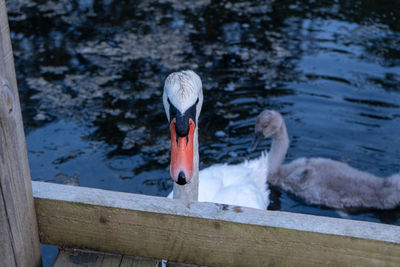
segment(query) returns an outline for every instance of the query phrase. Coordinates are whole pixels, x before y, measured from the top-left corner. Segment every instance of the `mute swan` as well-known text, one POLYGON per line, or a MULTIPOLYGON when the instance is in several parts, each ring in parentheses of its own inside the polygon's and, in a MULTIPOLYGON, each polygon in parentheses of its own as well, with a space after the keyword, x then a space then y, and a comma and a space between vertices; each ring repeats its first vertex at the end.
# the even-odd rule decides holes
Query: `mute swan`
POLYGON ((172 193, 168 197, 173 197, 177 199, 194 200, 203 201, 265 209, 269 204, 268 198, 269 192, 266 181, 268 169, 268 157, 266 153, 262 154, 260 158, 235 165, 220 164, 209 167, 199 172, 198 131, 198 120, 203 101, 202 84, 199 76, 192 71, 183 71, 170 74, 165 81, 163 96, 163 103, 170 126, 171 138, 171 150, 170 175, 175 182, 172 193))
POLYGON ((272 185, 281 187, 282 189, 302 198, 309 203, 340 209, 351 208, 362 208, 393 209, 400 204, 400 174, 395 174, 386 178, 379 178, 369 173, 357 170, 344 163, 324 158, 299 158, 288 164, 280 166, 287 152, 289 141, 284 119, 279 112, 271 110, 264 110, 257 118, 255 128, 256 136, 253 143, 252 149, 253 151, 261 139, 273 135, 271 150, 269 154, 269 163, 268 182, 272 185))

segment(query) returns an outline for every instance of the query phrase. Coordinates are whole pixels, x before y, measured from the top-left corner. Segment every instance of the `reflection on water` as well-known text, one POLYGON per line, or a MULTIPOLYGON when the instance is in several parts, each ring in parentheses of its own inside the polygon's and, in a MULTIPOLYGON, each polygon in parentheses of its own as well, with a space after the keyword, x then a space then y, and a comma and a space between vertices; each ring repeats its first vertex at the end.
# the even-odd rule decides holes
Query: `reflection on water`
POLYGON ((37 180, 90 187, 105 188, 111 190, 156 195, 164 196, 169 193, 172 183, 168 178, 168 173, 165 168, 161 169, 156 168, 147 170, 143 169, 139 172, 135 173, 135 167, 144 165, 143 158, 139 155, 106 157, 107 154, 114 148, 101 142, 88 140, 82 128, 75 123, 71 122, 66 122, 61 120, 35 130, 28 135, 27 138, 32 179, 37 180))
MULTIPOLYGON (((256 115, 265 108, 276 109, 285 115, 291 142, 287 161, 303 156, 321 156, 343 161, 355 167, 383 177, 399 171, 400 145, 400 4, 392 1, 188 1, 165 0, 161 1, 41 1, 8 1, 10 25, 33 179, 130 192, 165 196, 173 188, 168 175, 169 143, 168 127, 161 101, 163 81, 169 72, 189 68, 195 70, 203 79, 205 101, 200 120, 200 142, 201 168, 220 162, 236 163, 247 158, 246 150, 250 144, 256 115)), ((311 206, 273 187, 271 209, 382 222, 400 225, 400 211, 361 211, 345 214, 329 209, 311 206)), ((259 155, 260 149, 250 156, 259 155)))

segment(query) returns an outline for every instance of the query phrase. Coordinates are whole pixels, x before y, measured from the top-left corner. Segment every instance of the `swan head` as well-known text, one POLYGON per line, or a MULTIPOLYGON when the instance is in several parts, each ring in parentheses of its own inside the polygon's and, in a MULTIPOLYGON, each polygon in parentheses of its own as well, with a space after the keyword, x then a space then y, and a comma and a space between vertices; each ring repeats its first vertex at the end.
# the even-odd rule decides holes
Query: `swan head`
POLYGON ((274 110, 263 110, 258 116, 256 120, 255 127, 255 137, 253 141, 253 143, 250 149, 250 151, 254 151, 255 149, 262 139, 267 138, 275 133, 281 128, 283 120, 282 115, 278 112, 274 110))
POLYGON ((170 125, 171 141, 171 150, 170 173, 172 179, 179 185, 183 185, 189 182, 193 178, 194 155, 194 137, 197 124, 203 101, 202 83, 200 77, 194 72, 189 70, 171 73, 166 79, 163 94, 163 102, 166 114, 170 125))

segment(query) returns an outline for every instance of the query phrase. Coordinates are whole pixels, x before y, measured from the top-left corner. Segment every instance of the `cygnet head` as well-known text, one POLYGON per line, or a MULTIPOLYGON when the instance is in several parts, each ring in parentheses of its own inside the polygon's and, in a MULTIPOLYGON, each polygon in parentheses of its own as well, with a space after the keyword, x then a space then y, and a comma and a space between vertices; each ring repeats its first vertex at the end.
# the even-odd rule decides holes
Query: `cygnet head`
POLYGON ((282 116, 279 112, 272 110, 263 110, 258 116, 256 120, 255 127, 255 137, 252 145, 250 151, 254 151, 257 146, 262 139, 267 138, 277 132, 278 130, 282 125, 283 120, 282 116))
POLYGON ((170 173, 173 180, 179 185, 183 185, 189 182, 193 176, 194 156, 193 152, 194 138, 195 131, 197 124, 203 101, 202 84, 200 77, 194 72, 189 70, 172 73, 166 78, 163 95, 163 102, 167 117, 170 124, 171 140, 171 150, 170 173))

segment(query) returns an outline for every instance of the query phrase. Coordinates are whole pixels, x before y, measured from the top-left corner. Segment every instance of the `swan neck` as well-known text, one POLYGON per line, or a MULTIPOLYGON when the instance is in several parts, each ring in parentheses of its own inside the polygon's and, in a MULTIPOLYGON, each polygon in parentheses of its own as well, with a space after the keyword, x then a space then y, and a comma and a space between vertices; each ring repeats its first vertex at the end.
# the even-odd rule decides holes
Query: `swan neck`
POLYGON ((184 185, 179 185, 176 183, 174 183, 173 190, 173 198, 175 199, 179 199, 187 201, 197 201, 198 199, 198 190, 199 184, 198 186, 199 176, 199 161, 198 138, 198 127, 196 127, 195 130, 194 134, 193 151, 193 176, 190 182, 184 185))
POLYGON ((282 163, 286 155, 289 144, 289 137, 288 139, 287 129, 284 121, 282 117, 282 122, 281 126, 274 134, 272 142, 271 150, 268 157, 269 161, 269 176, 275 174, 278 170, 282 163))

